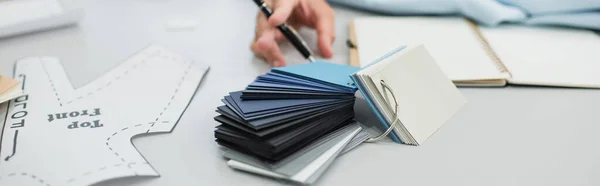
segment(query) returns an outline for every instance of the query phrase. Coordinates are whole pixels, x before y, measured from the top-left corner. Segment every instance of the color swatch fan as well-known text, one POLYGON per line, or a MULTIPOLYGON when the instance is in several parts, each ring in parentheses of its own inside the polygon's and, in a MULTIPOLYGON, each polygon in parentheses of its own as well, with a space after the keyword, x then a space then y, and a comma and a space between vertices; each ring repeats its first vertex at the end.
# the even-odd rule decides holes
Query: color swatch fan
POLYGON ((362 69, 351 66, 320 62, 277 68, 256 78, 245 90, 230 93, 221 100, 225 105, 218 107, 217 111, 220 115, 214 118, 220 123, 215 132, 216 140, 229 166, 235 169, 275 178, 287 180, 310 185, 318 179, 335 158, 364 142, 375 142, 384 138, 389 134, 392 140, 398 143, 414 145, 421 145, 457 112, 467 101, 440 68, 423 45, 413 47, 398 47, 362 69), (354 119, 354 94, 358 89, 386 131, 376 137, 367 132, 354 119))
MULTIPOLYGON (((233 151, 261 162, 267 166, 281 164, 282 160, 293 156, 299 151, 305 150, 316 145, 315 141, 325 136, 333 139, 340 135, 351 136, 346 140, 338 139, 347 143, 361 128, 354 122, 354 95, 357 90, 349 76, 359 69, 350 66, 321 62, 277 68, 270 72, 260 76, 244 90, 230 93, 221 100, 225 104, 217 108, 216 112, 221 114, 214 119, 222 124, 217 127, 215 133, 216 141, 229 152, 233 151), (348 130, 349 124, 357 126, 348 130), (337 134, 337 136, 326 136, 332 134, 337 134), (341 132, 337 130, 343 130, 348 132, 341 132)), ((339 146, 339 152, 345 146, 339 146)), ((305 179, 296 181, 304 182, 305 179)))

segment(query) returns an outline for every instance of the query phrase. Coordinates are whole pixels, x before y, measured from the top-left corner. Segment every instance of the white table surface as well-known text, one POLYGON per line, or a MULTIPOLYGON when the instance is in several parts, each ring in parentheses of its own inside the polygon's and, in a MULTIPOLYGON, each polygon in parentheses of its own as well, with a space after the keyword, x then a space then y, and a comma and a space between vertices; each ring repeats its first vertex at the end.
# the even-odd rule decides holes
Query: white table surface
MULTIPOLYGON (((254 32, 256 6, 249 0, 218 0, 212 1, 184 0, 92 0, 69 5, 86 7, 85 16, 79 26, 4 39, 0 39, 0 65, 3 74, 12 76, 13 62, 22 57, 43 55, 56 56, 62 59, 64 67, 74 86, 79 87, 111 69, 132 53, 151 43, 161 44, 188 57, 210 65, 211 69, 189 107, 172 133, 141 137, 132 140, 136 146, 162 177, 128 178, 108 181, 96 185, 142 185, 147 186, 170 185, 281 185, 281 182, 232 170, 219 155, 214 140, 215 108, 221 104, 220 99, 229 92, 242 89, 257 76, 268 71, 269 66, 253 56, 249 48, 254 32), (200 22, 196 30, 185 32, 167 32, 163 26, 170 19, 191 19, 200 22)), ((512 185, 562 186, 566 185, 593 186, 600 185, 600 90, 521 87, 499 88, 460 88, 470 103, 422 146, 416 147, 387 142, 363 145, 338 159, 318 181, 316 185, 445 185, 449 186, 512 185)), ((327 61, 338 63, 348 63, 348 51, 345 45, 348 22, 352 17, 370 15, 336 6, 336 29, 337 39, 334 45, 335 57, 327 61)), ((375 120, 358 101, 357 118, 367 124, 375 120)), ((294 49, 286 45, 284 50, 288 59, 297 63, 304 62, 294 49)), ((303 33, 316 50, 313 31, 304 29, 303 33)))

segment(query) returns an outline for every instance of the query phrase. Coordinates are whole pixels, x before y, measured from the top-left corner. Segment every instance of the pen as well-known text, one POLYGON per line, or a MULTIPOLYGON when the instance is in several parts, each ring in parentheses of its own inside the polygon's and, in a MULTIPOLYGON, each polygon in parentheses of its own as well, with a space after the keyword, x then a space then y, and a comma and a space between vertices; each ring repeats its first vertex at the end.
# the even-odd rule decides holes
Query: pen
MULTIPOLYGON (((312 53, 305 43, 293 27, 288 26, 288 25, 284 23, 276 27, 281 31, 281 32, 296 49, 301 53, 303 57, 307 59, 311 62, 314 62, 315 60, 312 55, 312 53)), ((273 14, 273 10, 262 0, 253 0, 265 15, 266 15, 267 19, 273 14)))

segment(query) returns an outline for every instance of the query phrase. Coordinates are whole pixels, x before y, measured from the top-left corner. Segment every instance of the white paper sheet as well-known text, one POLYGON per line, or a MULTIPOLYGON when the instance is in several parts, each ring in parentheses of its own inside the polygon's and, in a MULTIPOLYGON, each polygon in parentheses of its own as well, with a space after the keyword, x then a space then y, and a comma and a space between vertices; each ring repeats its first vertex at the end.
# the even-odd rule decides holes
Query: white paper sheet
POLYGON ((70 83, 58 59, 51 57, 33 57, 20 60, 16 65, 15 78, 21 81, 24 94, 9 103, 7 116, 2 135, 0 158, 0 185, 79 185, 88 185, 110 179, 134 176, 158 176, 157 172, 132 145, 131 137, 142 134, 172 131, 194 94, 201 80, 209 67, 200 63, 184 59, 180 56, 161 47, 153 45, 132 56, 119 66, 85 86, 75 90, 70 83))
POLYGON ((29 33, 44 30, 67 26, 76 24, 83 16, 83 9, 64 9, 58 0, 13 0, 4 2, 0 1, 0 38, 29 33))

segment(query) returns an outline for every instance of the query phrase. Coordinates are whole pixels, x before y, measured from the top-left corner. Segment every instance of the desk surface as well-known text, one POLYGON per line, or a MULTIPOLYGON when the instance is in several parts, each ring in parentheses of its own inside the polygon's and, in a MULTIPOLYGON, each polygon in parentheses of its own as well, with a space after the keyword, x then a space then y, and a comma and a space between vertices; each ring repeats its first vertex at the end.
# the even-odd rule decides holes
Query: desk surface
MULTIPOLYGON (((186 56, 211 65, 211 70, 205 78, 196 96, 172 134, 153 135, 134 139, 133 143, 162 176, 157 178, 131 178, 107 181, 98 186, 115 185, 281 185, 277 181, 235 171, 227 167, 217 150, 213 135, 215 108, 220 105, 221 97, 231 91, 242 89, 258 75, 269 70, 269 66, 254 57, 248 46, 253 38, 254 18, 257 10, 251 1, 227 0, 209 1, 148 0, 107 1, 93 0, 79 3, 87 9, 80 26, 0 40, 0 65, 5 75, 12 75, 13 62, 22 57, 44 55, 56 56, 63 60, 63 65, 74 86, 79 87, 120 63, 125 57, 151 43, 161 44, 186 56), (194 32, 166 32, 164 23, 172 19, 194 19, 200 23, 194 32)), ((469 186, 490 185, 575 185, 600 186, 600 134, 600 90, 521 87, 500 88, 460 88, 469 104, 421 147, 415 147, 390 143, 366 144, 338 159, 316 185, 435 185, 469 186)), ((338 63, 348 63, 348 52, 344 42, 347 37, 347 23, 353 17, 369 14, 336 7, 336 27, 337 39, 334 45, 335 57, 327 61, 338 63)), ((297 63, 302 62, 300 55, 289 46, 284 46, 287 58, 297 63)), ((367 123, 375 121, 359 104, 357 118, 367 123)), ((301 34, 314 38, 313 31, 305 30, 301 34)), ((312 47, 315 40, 309 40, 312 47)))

